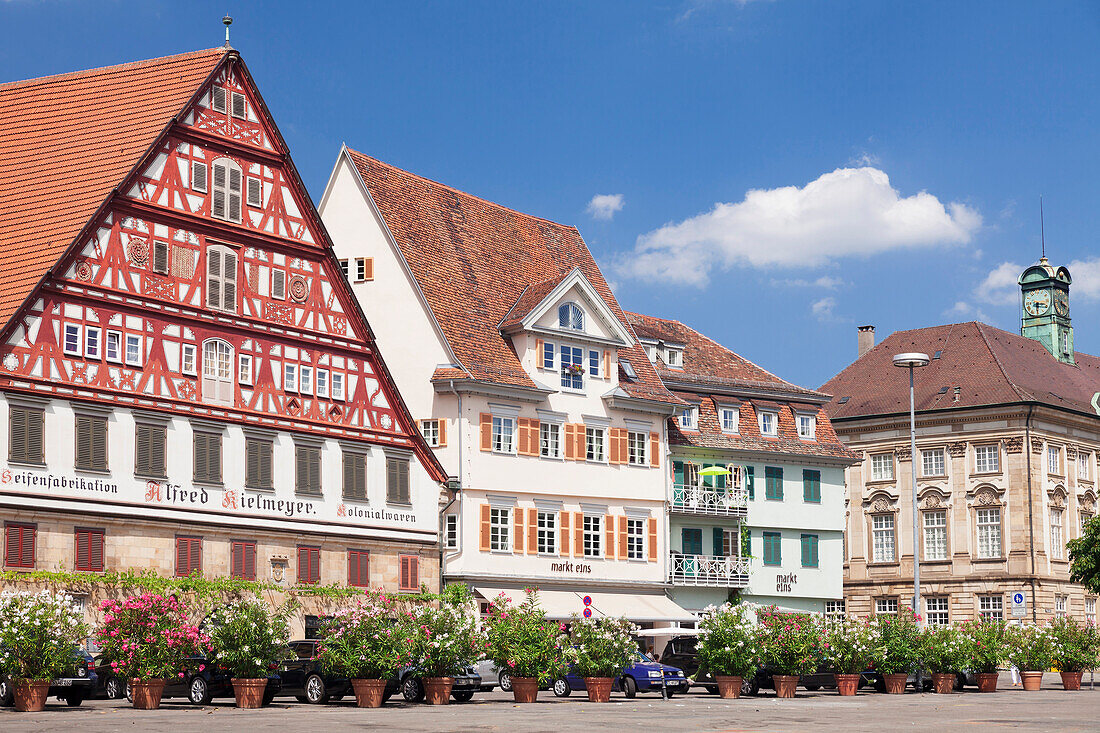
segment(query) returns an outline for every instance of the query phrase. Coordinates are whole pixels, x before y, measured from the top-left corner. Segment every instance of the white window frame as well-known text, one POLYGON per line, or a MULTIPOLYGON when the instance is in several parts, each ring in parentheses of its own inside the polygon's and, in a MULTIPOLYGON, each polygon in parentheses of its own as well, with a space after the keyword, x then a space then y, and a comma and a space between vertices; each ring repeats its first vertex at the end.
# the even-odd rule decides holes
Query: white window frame
POLYGON ((197 345, 190 343, 183 343, 181 346, 181 359, 180 370, 182 374, 193 376, 197 376, 197 345))
POLYGON ((941 561, 949 559, 948 554, 947 513, 946 509, 937 509, 923 511, 922 526, 924 561, 941 561))
POLYGON ((698 420, 699 406, 689 406, 682 409, 678 418, 678 424, 681 429, 694 431, 698 429, 698 420))
POLYGON ((946 596, 930 596, 924 598, 925 613, 926 621, 929 626, 946 626, 950 625, 950 609, 949 598, 946 596))
POLYGON ((346 401, 346 396, 345 386, 346 384, 346 375, 342 372, 330 371, 330 389, 331 399, 338 401, 346 401))
POLYGON ((558 348, 560 383, 562 390, 572 392, 583 392, 585 388, 585 371, 584 367, 585 357, 583 348, 566 344, 560 344, 558 348), (567 373, 566 368, 574 365, 580 366, 582 370, 580 374, 567 373), (569 350, 567 363, 565 349, 569 350))
POLYGON ((367 258, 363 257, 355 258, 356 274, 355 282, 360 283, 367 281, 366 274, 366 264, 367 258))
POLYGON ((512 519, 513 507, 490 505, 489 522, 489 548, 491 552, 507 553, 512 551, 512 519))
POLYGON ((421 432, 422 436, 429 447, 439 447, 439 419, 425 419, 420 421, 421 432))
POLYGON ((846 618, 845 600, 824 600, 824 615, 826 620, 830 622, 842 621, 846 618))
POLYGON ((455 514, 446 514, 444 520, 444 548, 450 550, 454 550, 458 549, 458 523, 459 517, 455 514))
POLYGON ((585 426, 585 460, 589 462, 602 463, 607 462, 607 432, 605 428, 601 426, 585 426))
POLYGON ((324 399, 328 399, 330 387, 330 374, 329 370, 319 368, 315 370, 314 380, 315 396, 324 399))
POLYGON ((102 328, 95 326, 86 325, 84 328, 84 357, 90 359, 100 359, 102 352, 102 328))
POLYGON ((233 402, 235 377, 234 373, 233 346, 223 339, 212 338, 202 341, 202 398, 205 402, 230 406, 233 402))
POLYGON ((1060 507, 1050 507, 1049 512, 1050 536, 1050 550, 1052 559, 1061 560, 1065 558, 1065 539, 1064 523, 1065 511, 1060 507))
POLYGON ((898 612, 898 598, 875 598, 875 615, 896 615, 898 612))
POLYGON ((999 453, 999 443, 974 445, 974 467, 975 473, 998 473, 1000 470, 999 453))
POLYGON ((1065 618, 1067 614, 1068 599, 1066 595, 1058 594, 1055 597, 1054 618, 1058 619, 1065 618))
POLYGON ((63 328, 63 353, 66 355, 80 357, 83 355, 83 325, 75 323, 64 323, 63 328))
POLYGON ((298 392, 298 382, 297 378, 298 372, 298 364, 291 362, 284 362, 283 375, 283 390, 286 392, 298 392))
POLYGON ((558 551, 557 535, 558 511, 538 509, 536 523, 536 550, 539 555, 556 555, 558 551))
POLYGON ((590 557, 599 558, 604 556, 602 547, 603 531, 603 515, 584 513, 582 521, 582 553, 584 557, 590 557))
POLYGON ((1002 595, 994 595, 983 594, 978 596, 978 614, 979 618, 987 619, 1004 620, 1004 599, 1002 595))
POLYGON ((1087 454, 1079 451, 1077 455, 1077 479, 1090 480, 1090 472, 1091 454, 1087 454))
POLYGON ((588 369, 588 376, 596 378, 601 378, 601 371, 602 351, 593 349, 588 349, 588 360, 589 364, 588 369))
POLYGON ((635 431, 628 431, 627 438, 627 464, 642 466, 648 465, 648 445, 649 437, 647 433, 635 431))
POLYGON ((894 513, 871 514, 872 563, 884 563, 897 562, 896 524, 894 513))
POLYGON ((541 421, 539 434, 540 450, 540 456, 544 458, 558 459, 562 458, 562 424, 554 422, 541 421))
POLYGON ((945 449, 941 447, 935 448, 921 449, 922 473, 922 477, 941 477, 946 475, 946 454, 945 449))
POLYGON ((541 345, 542 351, 536 357, 541 369, 553 370, 557 363, 558 348, 556 343, 549 341, 543 341, 541 345))
POLYGON ((632 517, 627 516, 627 559, 634 561, 646 561, 646 529, 647 520, 644 518, 632 517))
POLYGON ((515 434, 517 421, 515 417, 503 415, 492 415, 491 422, 491 446, 493 452, 504 454, 516 454, 515 434))
POLYGON ((720 428, 723 433, 732 434, 739 434, 739 409, 731 407, 720 407, 719 412, 719 416, 720 428))
POLYGON ((300 394, 309 395, 313 395, 313 367, 309 365, 300 364, 298 375, 298 390, 300 394))
POLYGON ((1002 515, 1000 507, 988 507, 975 509, 975 516, 977 535, 978 559, 997 559, 1002 558, 1004 554, 1002 524, 1002 515))
POLYGON ((770 410, 758 410, 758 423, 761 436, 769 437, 778 437, 778 412, 770 410))
POLYGON ((1086 622, 1096 625, 1097 621, 1096 606, 1096 598, 1090 598, 1086 597, 1084 601, 1085 613, 1085 618, 1086 622))
POLYGON ((816 416, 808 413, 796 413, 798 435, 801 440, 811 441, 816 440, 816 416))
POLYGON ((130 366, 141 367, 143 363, 143 339, 141 335, 125 333, 124 336, 124 355, 125 363, 130 366), (136 349, 136 356, 131 359, 131 347, 132 343, 136 349))
POLYGON ((678 369, 683 369, 683 352, 681 349, 673 348, 666 348, 665 353, 665 362, 668 367, 678 369))
POLYGON ((895 476, 894 467, 894 455, 891 451, 884 453, 875 453, 870 455, 871 481, 893 481, 895 476))
POLYGON ((238 353, 238 382, 243 385, 252 386, 254 382, 252 356, 248 354, 238 353))
POLYGON ((1047 445, 1047 470, 1049 474, 1062 476, 1062 471, 1061 455, 1062 451, 1061 446, 1047 445))

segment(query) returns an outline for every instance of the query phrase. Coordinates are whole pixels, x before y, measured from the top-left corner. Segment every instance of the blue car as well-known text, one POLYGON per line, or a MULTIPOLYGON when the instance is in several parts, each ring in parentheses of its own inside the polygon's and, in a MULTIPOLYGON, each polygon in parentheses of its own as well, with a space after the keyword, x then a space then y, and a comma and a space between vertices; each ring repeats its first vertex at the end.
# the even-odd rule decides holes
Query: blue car
MULTIPOLYGON (((670 697, 674 694, 687 692, 689 683, 681 669, 658 663, 648 656, 639 652, 633 664, 625 670, 613 683, 613 690, 623 692, 626 698, 633 698, 640 692, 655 692, 659 694, 663 685, 670 697)), ((565 676, 554 680, 551 686, 556 697, 567 697, 574 691, 583 691, 585 688, 584 679, 569 671, 565 676)))

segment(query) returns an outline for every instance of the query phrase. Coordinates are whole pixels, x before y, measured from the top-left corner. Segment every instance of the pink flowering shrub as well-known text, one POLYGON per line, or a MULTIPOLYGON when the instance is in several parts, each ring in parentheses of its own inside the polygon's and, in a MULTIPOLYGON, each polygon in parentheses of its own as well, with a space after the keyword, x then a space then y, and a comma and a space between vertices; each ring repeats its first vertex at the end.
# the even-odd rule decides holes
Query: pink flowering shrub
POLYGON ((323 627, 319 659, 327 671, 353 679, 387 679, 394 676, 400 668, 411 663, 414 641, 408 616, 398 612, 394 598, 383 593, 371 598, 351 609, 338 612, 323 627))
POLYGON ((884 674, 912 673, 919 661, 921 633, 918 624, 919 618, 910 607, 903 607, 895 614, 883 614, 872 617, 870 625, 878 635, 880 642, 873 659, 875 669, 884 674))
POLYGON ((444 600, 437 608, 429 606, 419 606, 406 613, 405 617, 410 625, 413 642, 413 663, 426 677, 447 677, 460 672, 483 656, 484 644, 476 606, 468 601, 453 603, 444 600))
POLYGON ((537 678, 543 683, 564 673, 563 643, 559 625, 546 619, 545 612, 538 604, 537 589, 526 589, 524 601, 516 606, 503 592, 488 604, 487 631, 487 655, 500 670, 519 678, 537 678))
POLYGON ((139 596, 131 596, 121 601, 105 600, 99 608, 104 615, 103 623, 97 632, 96 640, 106 658, 111 660, 111 666, 122 678, 144 680, 176 676, 185 658, 206 652, 209 648, 209 639, 194 626, 186 621, 187 609, 176 597, 145 593, 139 596))
POLYGON ((979 673, 990 673, 997 672, 1000 665, 1004 662, 1008 648, 1008 628, 1004 621, 999 619, 979 619, 977 620, 960 622, 956 627, 962 641, 969 653, 968 667, 979 673))
POLYGON ((800 675, 815 672, 820 663, 823 639, 821 623, 809 614, 778 613, 773 606, 759 610, 757 617, 758 626, 756 643, 764 663, 773 669, 775 673, 783 675, 800 675))

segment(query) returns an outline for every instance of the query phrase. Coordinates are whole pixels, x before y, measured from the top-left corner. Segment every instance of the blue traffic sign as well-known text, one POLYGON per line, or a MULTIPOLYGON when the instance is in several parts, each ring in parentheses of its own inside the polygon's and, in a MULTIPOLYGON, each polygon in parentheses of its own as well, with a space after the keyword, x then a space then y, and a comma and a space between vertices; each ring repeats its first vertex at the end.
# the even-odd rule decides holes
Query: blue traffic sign
POLYGON ((585 607, 583 611, 583 616, 586 618, 591 618, 592 616, 592 611, 590 607, 585 607))
POLYGON ((592 600, 590 596, 587 595, 583 597, 583 602, 584 606, 588 607, 592 604, 592 600))

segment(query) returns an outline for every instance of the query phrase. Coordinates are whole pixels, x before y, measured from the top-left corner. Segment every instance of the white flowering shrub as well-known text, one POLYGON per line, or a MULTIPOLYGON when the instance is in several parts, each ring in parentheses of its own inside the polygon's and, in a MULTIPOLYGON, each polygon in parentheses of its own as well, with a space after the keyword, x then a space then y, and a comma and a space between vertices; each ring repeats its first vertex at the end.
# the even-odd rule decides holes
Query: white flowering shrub
POLYGON ((564 649, 566 659, 572 667, 574 673, 582 677, 617 677, 626 667, 631 665, 640 652, 633 637, 639 631, 638 627, 624 618, 583 618, 574 613, 570 622, 569 645, 564 649))
POLYGON ((286 654, 289 631, 289 608, 285 606, 273 613, 262 600, 251 598, 231 602, 215 611, 208 617, 204 630, 209 637, 212 647, 211 659, 230 672, 231 676, 241 679, 255 679, 266 678, 269 673, 286 654))
POLYGON ((1055 637, 1050 628, 1029 624, 1009 628, 1007 660, 1021 671, 1045 671, 1052 665, 1055 637))
POLYGON ((407 617, 411 627, 411 638, 413 643, 412 660, 425 677, 451 677, 482 657, 485 641, 481 631, 477 605, 471 601, 457 603, 442 602, 439 607, 419 606, 410 611, 407 617))
POLYGON ((44 590, 37 593, 6 591, 0 594, 0 669, 11 678, 33 680, 51 679, 70 673, 74 665, 75 646, 87 636, 82 613, 69 594, 54 594, 44 590))
POLYGON ((708 606, 700 623, 697 648, 700 667, 717 675, 747 677, 752 676, 760 665, 760 656, 755 643, 755 628, 744 607, 725 603, 720 607, 708 606))

